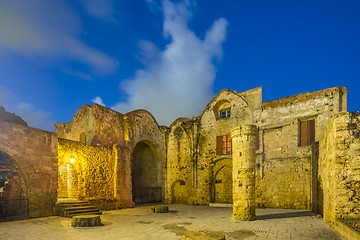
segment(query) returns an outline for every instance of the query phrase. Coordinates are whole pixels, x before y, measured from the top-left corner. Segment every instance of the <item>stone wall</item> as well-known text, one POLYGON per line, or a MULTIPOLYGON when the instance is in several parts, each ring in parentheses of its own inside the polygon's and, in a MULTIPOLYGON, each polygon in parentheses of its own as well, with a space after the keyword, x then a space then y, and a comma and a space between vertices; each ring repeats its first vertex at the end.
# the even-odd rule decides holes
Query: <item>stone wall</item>
POLYGON ((247 124, 254 124, 258 126, 256 158, 256 197, 257 205, 261 207, 273 207, 307 209, 313 209, 313 199, 315 191, 314 184, 316 172, 312 165, 317 163, 313 158, 312 143, 305 146, 299 146, 300 134, 300 122, 314 119, 315 124, 314 141, 318 141, 330 119, 333 115, 346 109, 346 88, 337 87, 310 93, 306 93, 262 103, 262 88, 257 88, 241 93, 225 89, 212 99, 204 110, 201 116, 191 119, 179 118, 171 125, 166 135, 167 143, 167 173, 166 177, 167 195, 167 202, 178 201, 183 203, 200 204, 207 204, 211 202, 217 202, 221 203, 232 202, 231 176, 232 168, 232 154, 219 155, 216 151, 217 145, 217 136, 230 135, 230 130, 236 126, 247 124), (220 114, 222 109, 230 110, 230 117, 221 118, 220 114))
POLYGON ((167 140, 172 144, 168 144, 167 149, 167 164, 166 185, 167 189, 166 194, 166 202, 173 203, 177 203, 190 204, 195 201, 194 197, 195 185, 196 182, 195 175, 194 142, 193 130, 195 124, 186 118, 179 118, 172 124, 167 140))
POLYGON ((54 133, 32 128, 26 126, 10 123, 0 122, 0 151, 1 151, 9 155, 15 162, 19 170, 24 183, 22 186, 23 190, 22 198, 28 199, 29 203, 28 214, 31 217, 39 217, 52 215, 52 209, 56 201, 57 195, 57 143, 58 139, 54 133))
POLYGON ((332 116, 337 113, 346 109, 346 88, 339 88, 337 87, 310 93, 304 93, 289 97, 262 103, 262 110, 256 123, 259 129, 259 148, 256 152, 257 154, 256 191, 258 206, 265 207, 274 207, 304 209, 312 209, 312 192, 316 190, 313 185, 313 176, 314 174, 312 166, 312 146, 299 146, 300 130, 300 121, 315 119, 315 142, 319 140, 332 116))
POLYGON ((81 107, 69 123, 56 123, 56 132, 59 137, 79 142, 82 138, 80 137, 85 135, 86 140, 84 141, 85 145, 96 147, 105 147, 113 149, 117 148, 117 158, 115 172, 116 172, 115 185, 115 195, 117 207, 129 207, 133 206, 132 172, 136 166, 133 163, 133 155, 135 147, 139 143, 148 145, 156 161, 153 167, 155 168, 152 174, 156 176, 157 185, 160 189, 161 193, 161 198, 164 199, 164 194, 165 184, 164 180, 165 158, 165 147, 163 135, 154 117, 148 112, 144 110, 137 110, 126 114, 122 114, 110 109, 101 106, 97 104, 90 105, 92 106, 85 105, 81 107))
POLYGON ((78 142, 63 139, 59 139, 58 146, 58 159, 59 171, 58 182, 59 186, 58 191, 58 197, 67 197, 85 199, 102 199, 111 200, 115 199, 116 164, 118 155, 116 147, 114 148, 102 147, 93 147, 84 145, 78 142))
POLYGON ((334 116, 321 139, 319 145, 318 198, 318 207, 319 213, 323 214, 325 221, 334 225, 336 219, 344 220, 345 219, 356 219, 360 218, 360 143, 359 135, 360 129, 360 118, 357 113, 342 112, 334 116))
POLYGON ((254 122, 254 112, 261 110, 262 96, 262 92, 261 87, 241 93, 224 89, 210 102, 204 110, 201 116, 192 119, 180 118, 173 122, 169 130, 167 138, 167 202, 173 202, 171 201, 193 204, 207 204, 211 202, 224 203, 232 203, 232 154, 228 154, 220 155, 216 152, 218 136, 230 135, 231 129, 239 125, 254 122), (222 109, 229 109, 231 112, 231 117, 221 118, 220 113, 222 109))

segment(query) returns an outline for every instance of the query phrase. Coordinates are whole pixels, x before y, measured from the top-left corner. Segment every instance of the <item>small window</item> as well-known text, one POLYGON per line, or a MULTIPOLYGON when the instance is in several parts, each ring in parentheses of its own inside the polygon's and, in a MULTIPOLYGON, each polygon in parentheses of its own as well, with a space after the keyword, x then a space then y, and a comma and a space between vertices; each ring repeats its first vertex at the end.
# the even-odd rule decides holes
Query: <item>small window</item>
POLYGON ((215 184, 222 183, 222 180, 220 179, 216 179, 215 182, 215 184))
POLYGON ((223 118, 221 119, 225 118, 229 118, 230 116, 230 111, 231 113, 230 109, 225 109, 227 110, 221 110, 220 113, 220 118, 223 118))
POLYGON ((225 135, 223 136, 217 136, 217 147, 216 151, 217 155, 222 155, 231 154, 232 152, 232 145, 231 136, 229 135, 225 135))
POLYGON ((175 136, 179 139, 181 138, 184 132, 185 131, 181 128, 177 128, 175 132, 175 136))
POLYGON ((312 120, 300 121, 299 124, 300 131, 299 134, 299 146, 307 146, 313 144, 315 141, 315 119, 310 119, 312 120))
POLYGON ((180 181, 180 185, 185 185, 185 181, 181 180, 180 181))

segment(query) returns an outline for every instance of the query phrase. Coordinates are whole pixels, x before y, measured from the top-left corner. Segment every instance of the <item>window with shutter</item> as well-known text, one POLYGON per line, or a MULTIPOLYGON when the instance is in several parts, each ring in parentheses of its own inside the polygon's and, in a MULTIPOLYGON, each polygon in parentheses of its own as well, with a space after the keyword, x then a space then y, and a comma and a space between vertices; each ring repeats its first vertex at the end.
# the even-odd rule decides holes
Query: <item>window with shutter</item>
POLYGON ((315 119, 310 119, 312 120, 300 121, 299 125, 300 129, 299 138, 299 146, 307 146, 313 144, 315 141, 315 119))
POLYGON ((231 136, 229 135, 225 135, 221 136, 217 136, 216 154, 218 155, 222 155, 231 154, 232 152, 232 145, 231 136))

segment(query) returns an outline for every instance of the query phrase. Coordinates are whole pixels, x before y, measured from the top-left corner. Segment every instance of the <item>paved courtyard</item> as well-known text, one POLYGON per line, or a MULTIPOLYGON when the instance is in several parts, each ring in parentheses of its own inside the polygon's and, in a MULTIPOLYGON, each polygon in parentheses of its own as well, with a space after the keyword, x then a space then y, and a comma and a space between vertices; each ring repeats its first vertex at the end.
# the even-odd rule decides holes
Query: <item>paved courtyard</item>
POLYGON ((169 205, 170 213, 150 213, 150 206, 142 206, 134 208, 109 211, 105 211, 101 217, 104 226, 88 228, 74 228, 70 226, 70 219, 56 216, 50 217, 0 223, 0 239, 8 240, 33 239, 105 239, 128 240, 142 239, 149 240, 153 239, 160 240, 177 240, 182 239, 183 232, 194 230, 212 230, 224 232, 227 240, 236 239, 303 239, 316 239, 333 240, 342 238, 321 219, 317 218, 312 212, 300 210, 278 209, 256 209, 257 221, 240 222, 231 220, 232 208, 216 208, 212 207, 179 205, 174 205, 169 205))

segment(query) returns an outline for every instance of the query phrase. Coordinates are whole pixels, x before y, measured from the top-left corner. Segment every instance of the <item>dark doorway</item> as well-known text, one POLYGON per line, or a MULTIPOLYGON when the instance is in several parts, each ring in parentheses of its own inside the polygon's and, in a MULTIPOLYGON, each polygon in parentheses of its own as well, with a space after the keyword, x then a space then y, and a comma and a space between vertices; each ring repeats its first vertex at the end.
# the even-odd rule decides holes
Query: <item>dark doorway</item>
POLYGON ((160 202, 162 201, 162 177, 161 162, 155 151, 145 142, 139 142, 135 147, 133 151, 132 158, 132 185, 133 201, 137 204, 160 202))
POLYGON ((23 179, 18 166, 14 160, 7 153, 0 151, 0 218, 4 219, 8 218, 17 217, 24 217, 28 216, 28 201, 26 191, 25 183, 23 179))

